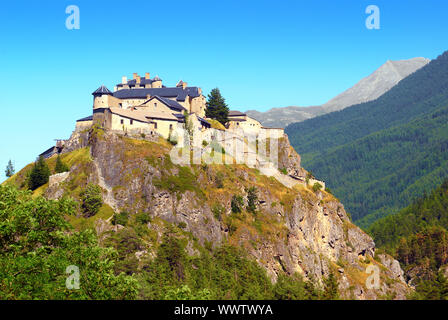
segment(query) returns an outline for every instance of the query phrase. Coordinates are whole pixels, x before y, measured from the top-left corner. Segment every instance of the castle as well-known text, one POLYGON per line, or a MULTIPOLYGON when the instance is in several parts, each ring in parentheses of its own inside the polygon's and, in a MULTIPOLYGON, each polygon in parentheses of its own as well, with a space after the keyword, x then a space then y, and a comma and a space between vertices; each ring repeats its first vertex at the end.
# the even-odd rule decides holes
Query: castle
POLYGON ((278 169, 278 142, 285 137, 284 128, 265 128, 258 121, 239 111, 229 111, 226 125, 217 124, 216 120, 205 118, 206 100, 200 87, 190 87, 182 80, 174 87, 165 87, 158 76, 151 79, 148 72, 142 78, 135 72, 131 81, 124 76, 121 82, 115 86, 113 92, 103 85, 93 92, 93 111, 91 116, 77 120, 75 130, 69 140, 58 140, 55 146, 40 154, 45 158, 74 149, 80 135, 86 132, 95 124, 106 130, 126 135, 138 136, 147 139, 157 139, 161 136, 177 146, 171 150, 170 157, 174 164, 189 164, 191 152, 193 164, 199 164, 203 161, 213 163, 243 163, 258 169, 267 176, 273 176, 289 188, 298 183, 318 183, 325 187, 325 182, 306 178, 293 170, 282 175, 278 169), (180 152, 184 147, 187 153, 180 152))
MULTIPOLYGON (((76 130, 90 127, 95 122, 99 123, 103 128, 110 130, 131 133, 157 134, 167 139, 180 129, 185 128, 185 114, 191 119, 194 128, 203 131, 212 127, 209 119, 205 118, 206 100, 200 87, 189 87, 187 83, 181 80, 173 87, 167 87, 162 84, 162 80, 157 76, 151 79, 148 72, 143 78, 134 72, 132 80, 128 80, 126 76, 122 76, 122 82, 116 85, 113 92, 103 85, 93 92, 93 115, 78 120, 76 124, 76 130)), ((226 126, 226 130, 241 130, 256 134, 261 130, 269 129, 278 131, 277 136, 283 135, 283 129, 265 128, 256 120, 238 111, 229 111, 229 120, 226 126)))

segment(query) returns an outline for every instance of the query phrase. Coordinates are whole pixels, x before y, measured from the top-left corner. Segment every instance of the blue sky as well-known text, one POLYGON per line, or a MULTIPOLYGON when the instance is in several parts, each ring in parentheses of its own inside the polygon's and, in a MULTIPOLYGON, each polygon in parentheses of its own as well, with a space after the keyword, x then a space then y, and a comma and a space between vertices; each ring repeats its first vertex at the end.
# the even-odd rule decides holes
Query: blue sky
POLYGON ((159 75, 166 85, 175 85, 179 79, 200 87, 207 93, 214 87, 219 87, 231 108, 240 110, 255 109, 264 111, 273 107, 318 105, 324 103, 372 72, 387 60, 406 59, 421 56, 433 59, 447 49, 447 23, 448 5, 445 0, 325 1, 204 0, 112 1, 19 1, 2 2, 0 9, 0 78, 2 119, 0 145, 0 181, 4 179, 4 169, 9 158, 13 160, 17 169, 21 168, 54 143, 53 139, 69 137, 74 127, 75 120, 91 114, 92 93, 101 83, 112 89, 124 74, 131 78, 133 72, 150 72, 152 76, 159 75), (380 8, 381 25, 379 30, 369 30, 365 27, 366 7, 372 3, 380 8), (80 30, 68 30, 65 26, 66 15, 65 10, 68 5, 77 5, 80 10, 80 30))

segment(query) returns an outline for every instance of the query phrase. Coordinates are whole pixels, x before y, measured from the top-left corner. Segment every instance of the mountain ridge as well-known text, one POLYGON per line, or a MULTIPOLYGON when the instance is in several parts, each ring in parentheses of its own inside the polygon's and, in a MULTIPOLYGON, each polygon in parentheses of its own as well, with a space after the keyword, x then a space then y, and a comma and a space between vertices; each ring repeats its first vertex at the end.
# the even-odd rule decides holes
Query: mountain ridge
POLYGON ((420 196, 424 190, 428 191, 440 183, 447 173, 443 166, 447 159, 446 147, 448 138, 447 118, 448 100, 448 51, 401 81, 378 99, 288 126, 286 130, 294 148, 301 153, 304 165, 318 176, 324 177, 336 195, 342 199, 358 224, 366 227, 377 218, 388 214, 408 204, 413 197, 420 196))
POLYGON ((388 60, 371 74, 363 78, 354 85, 330 100, 324 104, 320 106, 300 107, 292 106, 281 108, 273 108, 265 112, 261 112, 254 110, 245 111, 248 115, 253 117, 266 126, 283 127, 295 122, 300 122, 318 116, 343 109, 357 104, 375 100, 380 96, 388 91, 403 79, 429 63, 429 59, 421 57, 417 57, 406 60, 395 60, 397 61, 388 60))

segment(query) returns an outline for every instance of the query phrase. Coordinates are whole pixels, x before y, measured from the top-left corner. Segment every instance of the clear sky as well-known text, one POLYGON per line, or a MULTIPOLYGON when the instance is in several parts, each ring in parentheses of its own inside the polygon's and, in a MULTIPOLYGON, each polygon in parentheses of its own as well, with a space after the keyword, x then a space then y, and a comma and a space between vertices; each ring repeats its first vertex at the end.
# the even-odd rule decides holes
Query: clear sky
POLYGON ((255 109, 264 111, 273 107, 318 105, 326 102, 375 70, 388 59, 397 60, 422 56, 433 59, 448 49, 447 34, 448 3, 444 0, 340 0, 279 0, 275 1, 255 0, 188 0, 66 1, 18 1, 1 2, 0 9, 0 77, 2 121, 0 128, 0 181, 4 179, 4 172, 8 159, 13 159, 17 170, 21 168, 54 143, 53 139, 69 137, 77 119, 91 114, 93 91, 103 83, 112 90, 124 74, 131 78, 132 73, 159 75, 167 86, 175 85, 179 79, 200 87, 207 93, 214 87, 219 87, 231 108, 240 110, 255 109), (380 30, 368 30, 365 25, 367 5, 378 5, 380 12, 380 30), (80 30, 66 29, 67 5, 77 5, 80 11, 80 30))

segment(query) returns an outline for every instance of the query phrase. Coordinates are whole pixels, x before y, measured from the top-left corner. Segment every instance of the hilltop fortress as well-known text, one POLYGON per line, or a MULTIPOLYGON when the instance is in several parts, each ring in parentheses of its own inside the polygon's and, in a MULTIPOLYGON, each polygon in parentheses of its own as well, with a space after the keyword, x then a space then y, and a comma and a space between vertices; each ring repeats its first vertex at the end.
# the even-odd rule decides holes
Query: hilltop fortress
MULTIPOLYGON (((151 79, 148 72, 143 78, 134 72, 133 79, 128 80, 126 76, 122 76, 122 82, 116 85, 113 92, 103 85, 93 92, 93 115, 77 120, 76 129, 88 128, 95 122, 99 123, 104 129, 132 133, 157 134, 166 139, 179 135, 179 129, 185 128, 185 114, 192 121, 194 130, 204 131, 212 127, 209 119, 205 118, 206 100, 200 87, 189 87, 187 83, 181 80, 173 87, 168 87, 162 84, 162 80, 157 76, 151 79)), ((241 130, 255 134, 268 130, 277 136, 283 135, 283 128, 265 128, 256 120, 238 111, 230 111, 226 130, 235 131, 241 130)))
POLYGON ((59 140, 55 146, 41 154, 45 157, 49 157, 56 153, 67 152, 73 149, 73 141, 78 141, 79 135, 89 130, 94 124, 102 129, 119 134, 149 140, 166 139, 175 146, 170 155, 173 162, 183 165, 207 163, 222 164, 244 164, 257 169, 265 175, 274 177, 285 185, 291 187, 298 183, 314 184, 318 183, 325 189, 325 183, 310 176, 296 163, 288 166, 279 153, 285 152, 290 159, 293 152, 283 128, 268 128, 261 125, 258 121, 239 111, 230 111, 225 127, 213 119, 206 118, 206 100, 200 87, 191 87, 181 79, 174 87, 166 87, 158 76, 151 79, 149 72, 142 77, 135 73, 130 81, 124 75, 121 82, 115 86, 113 92, 103 85, 92 93, 93 97, 92 115, 77 120, 75 130, 70 140, 59 140))

